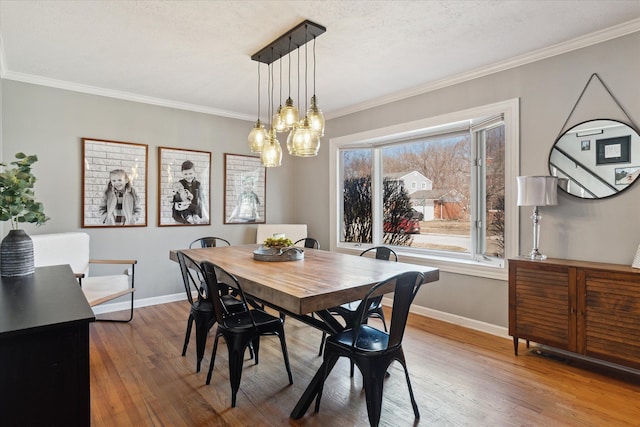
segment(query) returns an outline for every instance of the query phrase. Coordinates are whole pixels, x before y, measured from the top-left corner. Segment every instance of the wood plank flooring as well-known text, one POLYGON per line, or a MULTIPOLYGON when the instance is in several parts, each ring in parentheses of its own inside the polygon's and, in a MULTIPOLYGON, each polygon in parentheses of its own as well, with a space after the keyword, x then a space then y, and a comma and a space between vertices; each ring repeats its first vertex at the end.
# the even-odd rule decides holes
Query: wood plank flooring
MULTIPOLYGON (((231 408, 226 345, 220 344, 211 384, 206 387, 205 382, 213 345, 213 336, 210 332, 201 373, 195 373, 195 334, 191 338, 186 357, 181 356, 189 306, 185 301, 136 309, 133 321, 129 324, 91 323, 91 406, 92 426, 367 426, 368 422, 361 377, 357 369, 354 379, 349 378, 349 362, 345 359, 340 360, 327 380, 319 414, 313 412, 313 405, 301 420, 291 420, 288 415, 322 361, 317 355, 321 332, 287 317, 285 328, 294 384, 289 387, 278 339, 269 336, 261 340, 259 365, 246 358, 236 408, 231 408)), ((585 363, 540 356, 520 345, 520 356, 513 356, 512 341, 424 317, 412 316, 407 327, 404 344, 408 368, 421 415, 420 421, 414 419, 402 368, 397 362, 392 365, 384 390, 381 425, 388 426, 628 426, 640 426, 640 377, 633 374, 590 365, 585 363)))

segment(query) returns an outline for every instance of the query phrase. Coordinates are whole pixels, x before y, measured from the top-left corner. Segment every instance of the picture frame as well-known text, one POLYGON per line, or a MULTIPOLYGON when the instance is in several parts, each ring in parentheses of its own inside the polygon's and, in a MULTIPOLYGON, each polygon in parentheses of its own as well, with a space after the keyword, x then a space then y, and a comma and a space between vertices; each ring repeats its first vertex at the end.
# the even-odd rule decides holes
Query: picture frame
POLYGON ((259 157, 224 153, 224 224, 265 223, 266 211, 266 168, 262 165, 259 157))
POLYGON ((82 138, 82 201, 81 206, 82 228, 103 227, 147 227, 147 182, 148 160, 148 145, 144 144, 87 138, 82 138))
POLYGON ((627 186, 634 182, 640 174, 640 166, 632 166, 634 167, 615 168, 615 185, 627 186))
POLYGON ((630 163, 630 149, 631 135, 625 135, 627 136, 622 136, 596 140, 596 165, 607 164, 630 163))
POLYGON ((205 151, 164 147, 158 147, 158 226, 185 226, 210 225, 210 187, 211 165, 211 152, 205 151))
POLYGON ((582 140, 581 143, 581 151, 589 151, 590 149, 590 140, 582 140))

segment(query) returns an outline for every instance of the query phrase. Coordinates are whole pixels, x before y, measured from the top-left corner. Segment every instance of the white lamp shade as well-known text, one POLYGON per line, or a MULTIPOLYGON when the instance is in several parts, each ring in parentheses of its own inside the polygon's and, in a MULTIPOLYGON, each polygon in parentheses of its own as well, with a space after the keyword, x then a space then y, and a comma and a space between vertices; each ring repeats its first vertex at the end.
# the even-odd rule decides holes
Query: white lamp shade
POLYGON ((558 178, 550 176, 518 176, 517 181, 518 193, 517 206, 545 206, 557 204, 557 194, 558 178))

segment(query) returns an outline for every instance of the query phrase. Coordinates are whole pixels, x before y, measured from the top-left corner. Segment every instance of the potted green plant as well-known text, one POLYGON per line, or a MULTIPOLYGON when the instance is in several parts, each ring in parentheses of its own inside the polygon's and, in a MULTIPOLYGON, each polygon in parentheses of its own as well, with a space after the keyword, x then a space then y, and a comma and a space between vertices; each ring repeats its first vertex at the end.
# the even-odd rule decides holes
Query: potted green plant
POLYGON ((0 174, 0 221, 10 221, 11 229, 0 245, 0 276, 5 277, 11 277, 28 275, 34 272, 33 242, 24 230, 18 228, 20 223, 34 223, 38 225, 44 224, 50 218, 45 215, 42 203, 36 201, 33 189, 36 179, 31 170, 32 165, 38 160, 36 155, 27 155, 18 152, 15 156, 17 160, 9 163, 16 166, 9 169, 5 163, 0 163, 3 170, 0 174))

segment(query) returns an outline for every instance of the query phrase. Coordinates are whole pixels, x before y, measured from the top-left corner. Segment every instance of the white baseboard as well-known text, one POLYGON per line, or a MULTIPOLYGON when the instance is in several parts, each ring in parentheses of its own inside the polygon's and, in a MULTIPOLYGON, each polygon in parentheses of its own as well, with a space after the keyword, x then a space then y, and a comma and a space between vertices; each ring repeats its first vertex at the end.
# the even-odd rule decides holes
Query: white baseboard
MULTIPOLYGON (((436 310, 421 306, 412 305, 410 311, 412 313, 457 325, 465 327, 507 339, 513 339, 508 333, 508 328, 472 319, 467 318, 457 315, 436 310)), ((384 297, 382 303, 387 306, 391 306, 393 302, 392 298, 388 298, 384 297)))
MULTIPOLYGON (((491 324, 484 322, 420 306, 412 305, 411 312, 420 315, 442 321, 465 327, 507 339, 512 339, 508 333, 508 328, 491 324)), ((134 300, 134 308, 144 307, 185 300, 187 296, 183 293, 177 293, 161 296, 134 300)), ((94 314, 101 314, 124 310, 128 310, 130 306, 130 301, 99 305, 93 308, 94 314)), ((383 305, 391 306, 393 301, 391 298, 383 298, 383 305)))
MULTIPOLYGON (((180 293, 142 299, 134 299, 134 308, 149 306, 184 300, 186 300, 186 296, 184 292, 180 293)), ((127 301, 107 304, 103 304, 93 307, 94 314, 101 314, 125 310, 129 310, 130 306, 130 300, 127 301)))

